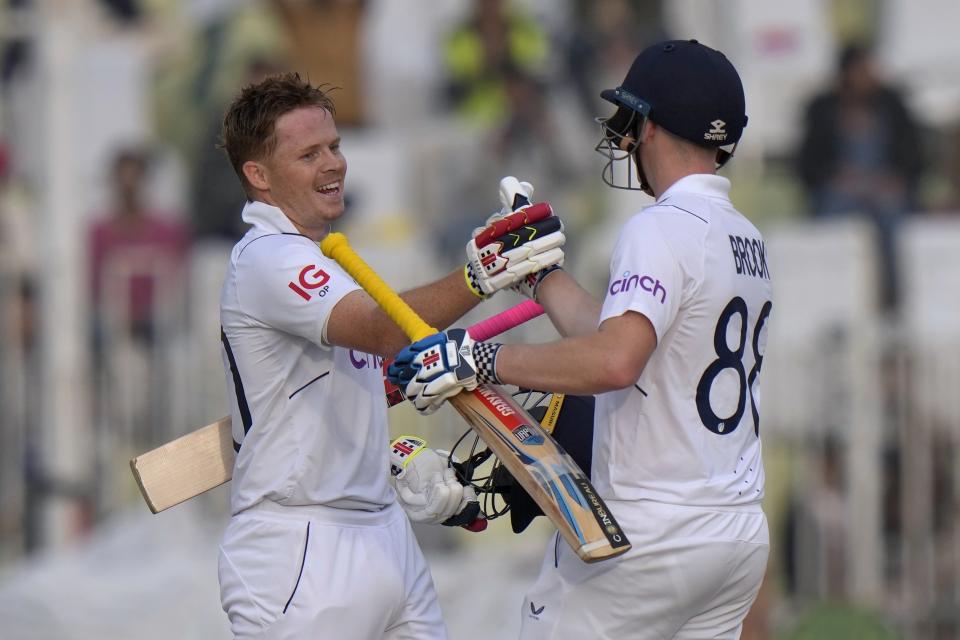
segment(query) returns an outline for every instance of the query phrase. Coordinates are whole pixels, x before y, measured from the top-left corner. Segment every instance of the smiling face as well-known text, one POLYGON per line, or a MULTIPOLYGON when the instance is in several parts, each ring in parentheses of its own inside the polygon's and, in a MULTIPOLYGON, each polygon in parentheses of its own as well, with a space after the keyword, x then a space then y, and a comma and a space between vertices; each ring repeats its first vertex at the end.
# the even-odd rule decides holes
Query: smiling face
POLYGON ((340 150, 340 139, 332 114, 320 107, 300 107, 278 117, 274 129, 275 147, 264 159, 246 161, 243 170, 258 199, 281 209, 302 234, 315 240, 321 240, 329 230, 329 224, 341 216, 344 210, 343 187, 347 164, 340 150))

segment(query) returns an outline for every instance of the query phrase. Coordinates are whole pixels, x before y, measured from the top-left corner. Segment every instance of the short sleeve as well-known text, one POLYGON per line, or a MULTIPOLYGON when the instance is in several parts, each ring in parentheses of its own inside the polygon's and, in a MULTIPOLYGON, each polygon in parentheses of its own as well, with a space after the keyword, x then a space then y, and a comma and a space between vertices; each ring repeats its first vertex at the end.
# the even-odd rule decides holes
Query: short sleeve
POLYGON ((610 278, 601 313, 600 322, 633 311, 640 313, 649 319, 655 330, 659 343, 677 315, 684 287, 683 269, 655 217, 644 212, 631 219, 624 228, 614 251, 610 265, 610 278))
POLYGON ((305 338, 318 345, 322 344, 326 323, 335 305, 347 294, 360 288, 356 282, 333 261, 322 254, 316 244, 306 238, 289 235, 277 235, 258 239, 243 250, 237 261, 237 284, 238 300, 245 313, 270 327, 305 338))

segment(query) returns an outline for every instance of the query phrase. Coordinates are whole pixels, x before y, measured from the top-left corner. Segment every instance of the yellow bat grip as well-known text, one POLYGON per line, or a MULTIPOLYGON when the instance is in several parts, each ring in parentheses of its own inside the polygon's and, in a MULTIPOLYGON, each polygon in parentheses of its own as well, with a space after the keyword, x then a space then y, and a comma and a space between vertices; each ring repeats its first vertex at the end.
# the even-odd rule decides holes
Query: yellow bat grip
POLYGON ((437 332, 437 329, 433 328, 420 318, 415 311, 380 278, 350 246, 345 235, 341 233, 330 233, 320 242, 320 248, 323 254, 337 262, 373 299, 405 333, 414 342, 437 332))

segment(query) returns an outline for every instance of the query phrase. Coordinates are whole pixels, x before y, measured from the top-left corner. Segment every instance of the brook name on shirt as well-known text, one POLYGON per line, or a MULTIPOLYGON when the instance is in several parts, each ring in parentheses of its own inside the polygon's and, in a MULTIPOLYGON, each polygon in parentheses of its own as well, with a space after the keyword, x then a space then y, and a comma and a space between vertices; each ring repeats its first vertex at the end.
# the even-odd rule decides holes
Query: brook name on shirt
POLYGON ((736 271, 737 274, 747 275, 763 279, 770 280, 770 275, 766 260, 765 247, 763 241, 755 238, 744 237, 729 235, 730 242, 736 271))

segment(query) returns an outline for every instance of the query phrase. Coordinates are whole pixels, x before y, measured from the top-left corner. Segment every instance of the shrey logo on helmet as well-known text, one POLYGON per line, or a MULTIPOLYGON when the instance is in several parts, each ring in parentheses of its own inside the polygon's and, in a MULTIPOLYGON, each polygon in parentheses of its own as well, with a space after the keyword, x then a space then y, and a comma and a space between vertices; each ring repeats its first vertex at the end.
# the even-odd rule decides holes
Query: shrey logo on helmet
POLYGON ((704 140, 715 141, 725 141, 727 137, 727 133, 725 130, 726 124, 723 120, 717 119, 710 123, 712 128, 706 133, 704 135, 704 140))

